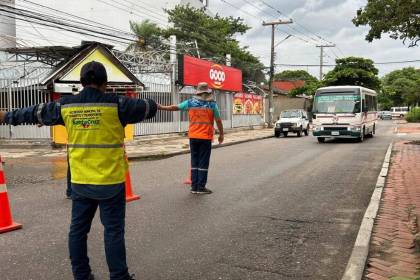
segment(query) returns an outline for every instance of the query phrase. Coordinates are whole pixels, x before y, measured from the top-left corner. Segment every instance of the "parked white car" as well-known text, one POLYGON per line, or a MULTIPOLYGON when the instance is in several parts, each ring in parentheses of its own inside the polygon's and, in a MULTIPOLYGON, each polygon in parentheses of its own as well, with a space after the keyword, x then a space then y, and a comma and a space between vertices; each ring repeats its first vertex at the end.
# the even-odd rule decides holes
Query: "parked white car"
POLYGON ((290 132, 296 133, 299 138, 303 132, 307 136, 309 132, 309 122, 307 112, 301 109, 291 109, 293 110, 288 110, 281 112, 279 119, 275 124, 274 133, 275 137, 279 137, 282 133, 286 138, 290 132))

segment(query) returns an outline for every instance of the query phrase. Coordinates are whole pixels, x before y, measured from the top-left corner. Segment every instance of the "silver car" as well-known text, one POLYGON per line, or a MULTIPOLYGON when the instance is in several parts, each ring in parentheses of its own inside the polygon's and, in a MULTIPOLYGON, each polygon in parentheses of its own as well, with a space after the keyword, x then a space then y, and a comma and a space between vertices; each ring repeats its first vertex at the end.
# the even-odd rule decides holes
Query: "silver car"
POLYGON ((381 111, 380 113, 379 111, 379 115, 378 113, 380 119, 383 120, 390 120, 392 119, 392 115, 390 111, 381 111))

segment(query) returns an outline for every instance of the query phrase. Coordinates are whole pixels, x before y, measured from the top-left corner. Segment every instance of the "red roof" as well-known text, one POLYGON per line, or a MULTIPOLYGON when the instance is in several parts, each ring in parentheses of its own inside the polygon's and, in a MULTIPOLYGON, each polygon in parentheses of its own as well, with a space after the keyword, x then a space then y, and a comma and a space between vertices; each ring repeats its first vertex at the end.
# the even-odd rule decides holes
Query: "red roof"
POLYGON ((289 92, 294 89, 297 88, 304 86, 305 82, 304 80, 299 80, 289 81, 283 80, 281 81, 273 81, 273 89, 276 90, 283 92, 289 92))

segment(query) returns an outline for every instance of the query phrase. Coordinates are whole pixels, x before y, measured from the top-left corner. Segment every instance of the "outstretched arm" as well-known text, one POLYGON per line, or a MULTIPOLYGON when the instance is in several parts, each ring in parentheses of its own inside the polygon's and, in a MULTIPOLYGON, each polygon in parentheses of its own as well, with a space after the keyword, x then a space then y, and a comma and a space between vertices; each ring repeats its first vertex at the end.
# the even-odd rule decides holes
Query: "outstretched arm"
POLYGON ((157 109, 157 105, 155 101, 151 99, 143 99, 131 98, 123 96, 119 96, 119 101, 118 110, 119 114, 119 118, 123 126, 140 122, 147 119, 153 118, 156 114, 157 109))
POLYGON ((14 110, 10 112, 0 112, 0 123, 4 123, 14 125, 29 124, 33 124, 48 125, 48 126, 61 124, 62 126, 64 123, 61 116, 61 112, 60 103, 55 102, 52 102, 44 104, 44 103, 24 108, 14 110))
POLYGON ((169 111, 178 111, 180 110, 178 106, 179 105, 169 105, 167 106, 158 104, 158 110, 169 111))

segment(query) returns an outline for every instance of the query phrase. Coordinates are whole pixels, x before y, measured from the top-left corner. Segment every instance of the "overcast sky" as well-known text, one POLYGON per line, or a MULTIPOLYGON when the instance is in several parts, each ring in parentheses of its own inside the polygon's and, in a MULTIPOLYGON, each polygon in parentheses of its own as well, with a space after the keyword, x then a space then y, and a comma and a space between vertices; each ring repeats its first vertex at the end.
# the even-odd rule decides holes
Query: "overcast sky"
MULTIPOLYGON (((364 38, 367 32, 367 28, 355 27, 351 21, 359 8, 366 4, 367 0, 263 0, 283 14, 282 15, 258 0, 223 0, 237 7, 236 9, 221 0, 210 0, 209 8, 211 13, 218 13, 224 16, 242 17, 253 28, 244 36, 237 37, 243 46, 248 46, 253 53, 261 58, 265 65, 269 65, 270 45, 270 28, 261 26, 263 20, 285 19, 292 18, 297 23, 287 26, 281 26, 276 34, 277 43, 286 37, 288 32, 301 38, 292 37, 280 44, 276 49, 276 63, 293 64, 319 64, 319 49, 315 47, 317 41, 322 42, 317 36, 336 44, 338 48, 326 49, 326 63, 334 63, 335 57, 352 56, 361 56, 370 58, 376 62, 382 62, 420 59, 420 47, 409 48, 400 41, 391 40, 386 34, 381 40, 370 43, 366 42, 364 38)), ((129 27, 128 23, 130 19, 140 21, 146 17, 162 26, 166 25, 166 20, 162 8, 171 7, 178 1, 166 0, 74 0, 70 1, 62 0, 31 0, 31 1, 84 17, 88 17, 96 21, 128 31, 129 27), (102 2, 114 3, 118 9, 102 2)), ((56 32, 40 27, 36 30, 26 23, 18 22, 18 28, 17 37, 25 39, 27 44, 33 42, 39 45, 70 45, 80 43, 80 37, 74 34, 62 32, 56 32)), ((405 66, 411 66, 420 67, 420 63, 379 66, 381 75, 405 66)), ((299 67, 293 68, 287 67, 287 69, 301 69, 307 70, 318 77, 319 67, 299 67)), ((16 0, 17 6, 23 8, 30 6, 21 0, 16 0)), ((286 69, 285 67, 277 67, 277 71, 286 69)))

